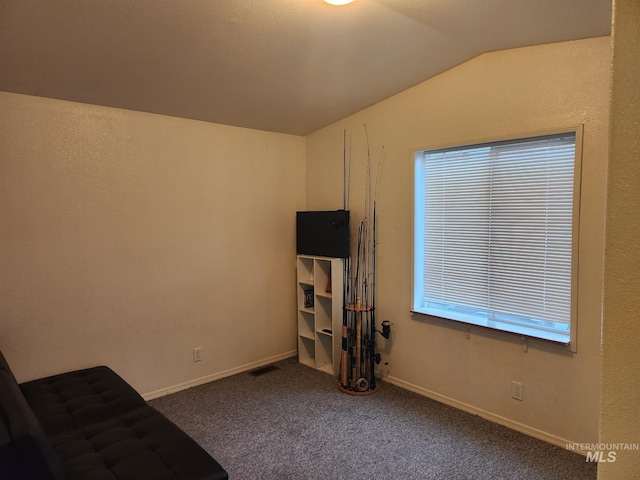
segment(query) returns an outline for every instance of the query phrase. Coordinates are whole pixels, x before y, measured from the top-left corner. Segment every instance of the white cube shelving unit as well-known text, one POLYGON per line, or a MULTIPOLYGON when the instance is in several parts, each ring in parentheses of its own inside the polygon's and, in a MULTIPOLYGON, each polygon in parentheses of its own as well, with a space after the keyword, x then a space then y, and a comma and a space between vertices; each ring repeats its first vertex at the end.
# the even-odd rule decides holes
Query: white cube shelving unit
POLYGON ((339 258, 323 257, 307 255, 297 255, 297 292, 298 314, 298 355, 300 363, 333 375, 337 375, 339 366, 341 349, 343 308, 343 259, 339 258))

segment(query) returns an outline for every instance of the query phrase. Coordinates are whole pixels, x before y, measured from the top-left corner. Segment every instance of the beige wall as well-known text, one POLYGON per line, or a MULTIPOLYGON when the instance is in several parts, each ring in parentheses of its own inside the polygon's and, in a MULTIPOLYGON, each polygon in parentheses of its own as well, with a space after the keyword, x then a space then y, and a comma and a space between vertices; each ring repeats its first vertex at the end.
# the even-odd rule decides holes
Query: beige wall
POLYGON ((610 62, 610 38, 594 39, 504 51, 485 54, 307 137, 307 196, 309 209, 339 208, 343 207, 343 133, 352 141, 352 162, 350 207, 358 222, 362 209, 366 151, 363 125, 367 125, 374 172, 384 144, 384 150, 378 197, 377 318, 394 322, 391 341, 379 341, 384 360, 390 363, 381 370, 390 381, 560 445, 566 442, 593 442, 598 440, 600 343, 604 213, 608 115, 608 89, 610 62), (540 341, 529 340, 527 352, 519 337, 472 328, 467 340, 466 328, 449 322, 410 314, 412 295, 412 230, 413 150, 466 143, 515 135, 529 135, 544 130, 570 127, 584 124, 579 254, 579 316, 577 353, 573 354, 540 341), (510 395, 511 380, 524 382, 524 401, 513 400, 510 395))
MULTIPOLYGON (((602 359, 603 391, 601 411, 600 442, 606 445, 619 444, 640 445, 640 354, 637 346, 640 341, 640 111, 640 24, 640 3, 636 0, 616 0, 614 4, 610 142, 608 171, 604 290, 603 355, 602 359)), ((617 448, 615 462, 599 463, 598 478, 610 480, 638 478, 640 470, 640 451, 617 448)))
POLYGON ((0 93, 0 346, 20 381, 66 370, 100 364, 112 366, 144 394, 209 378, 295 352, 295 211, 305 207, 304 138, 108 108, 5 93, 0 93), (202 362, 192 363, 192 347, 202 346, 202 362))

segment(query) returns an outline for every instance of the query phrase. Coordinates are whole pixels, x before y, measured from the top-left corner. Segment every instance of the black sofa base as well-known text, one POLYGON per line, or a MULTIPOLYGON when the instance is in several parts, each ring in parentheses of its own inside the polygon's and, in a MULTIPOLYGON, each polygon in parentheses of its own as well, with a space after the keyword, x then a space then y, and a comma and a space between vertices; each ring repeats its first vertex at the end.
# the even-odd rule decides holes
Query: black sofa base
POLYGON ((18 385, 0 352, 0 478, 22 480, 227 480, 227 471, 190 437, 159 412, 147 404, 141 396, 119 376, 107 367, 102 366, 62 374, 28 382, 18 385))

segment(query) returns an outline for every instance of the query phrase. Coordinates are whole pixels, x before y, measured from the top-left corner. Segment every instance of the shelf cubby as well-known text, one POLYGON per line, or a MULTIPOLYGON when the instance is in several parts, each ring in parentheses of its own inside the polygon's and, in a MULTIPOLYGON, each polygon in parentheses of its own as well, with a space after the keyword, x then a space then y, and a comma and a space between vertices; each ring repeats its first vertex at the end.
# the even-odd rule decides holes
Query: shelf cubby
POLYGON ((299 335, 298 340, 298 359, 300 363, 311 367, 316 368, 315 340, 314 337, 310 339, 299 335))
POLYGON ((309 339, 314 340, 314 331, 315 327, 314 320, 314 314, 305 310, 301 310, 299 314, 298 328, 299 336, 309 339))

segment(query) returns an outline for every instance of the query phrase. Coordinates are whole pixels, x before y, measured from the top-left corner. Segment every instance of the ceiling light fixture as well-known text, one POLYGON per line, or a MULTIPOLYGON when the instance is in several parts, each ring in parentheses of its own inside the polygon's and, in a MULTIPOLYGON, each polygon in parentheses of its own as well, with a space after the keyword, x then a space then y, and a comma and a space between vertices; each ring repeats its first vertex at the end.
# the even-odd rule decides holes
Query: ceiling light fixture
POLYGON ((355 0, 323 0, 328 4, 340 6, 348 4, 353 2, 355 0))

